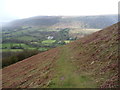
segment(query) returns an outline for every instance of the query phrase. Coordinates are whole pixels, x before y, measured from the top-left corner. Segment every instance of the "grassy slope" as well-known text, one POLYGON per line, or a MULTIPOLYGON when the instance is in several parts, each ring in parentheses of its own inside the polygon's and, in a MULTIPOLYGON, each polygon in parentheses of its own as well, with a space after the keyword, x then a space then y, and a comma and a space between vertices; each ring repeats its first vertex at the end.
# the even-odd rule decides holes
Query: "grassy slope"
POLYGON ((7 67, 3 69, 3 87, 28 87, 26 88, 35 87, 56 87, 54 88, 61 87, 65 87, 65 88, 69 87, 73 87, 77 88, 78 87, 82 88, 93 87, 91 88, 100 87, 117 87, 118 70, 117 65, 118 67, 117 61, 118 63, 118 45, 117 28, 117 24, 100 31, 93 34, 80 39, 65 46, 59 47, 37 55, 17 63, 13 65, 7 67))
POLYGON ((57 61, 57 62, 55 70, 57 73, 55 73, 55 77, 51 82, 49 86, 49 87, 60 88, 58 87, 65 88, 73 88, 71 87, 80 88, 78 87, 85 88, 96 87, 96 86, 95 82, 93 82, 91 77, 88 77, 85 75, 80 74, 76 72, 77 68, 73 62, 72 61, 74 60, 72 54, 72 52, 71 52, 69 47, 65 46, 63 47, 62 47, 60 55, 58 60, 57 61))

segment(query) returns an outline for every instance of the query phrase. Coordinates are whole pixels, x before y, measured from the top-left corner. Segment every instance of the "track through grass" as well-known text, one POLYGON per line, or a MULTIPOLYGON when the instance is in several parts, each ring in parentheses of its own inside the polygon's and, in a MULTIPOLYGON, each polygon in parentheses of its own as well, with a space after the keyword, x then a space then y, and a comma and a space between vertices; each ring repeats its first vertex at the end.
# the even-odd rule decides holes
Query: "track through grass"
POLYGON ((49 86, 53 88, 86 88, 95 87, 95 85, 90 77, 87 77, 87 75, 83 75, 76 72, 77 68, 76 68, 75 64, 72 63, 73 57, 71 57, 72 51, 71 53, 68 47, 63 47, 61 50, 60 58, 57 62, 55 72, 56 70, 55 75, 54 79, 51 81, 51 82, 49 86))

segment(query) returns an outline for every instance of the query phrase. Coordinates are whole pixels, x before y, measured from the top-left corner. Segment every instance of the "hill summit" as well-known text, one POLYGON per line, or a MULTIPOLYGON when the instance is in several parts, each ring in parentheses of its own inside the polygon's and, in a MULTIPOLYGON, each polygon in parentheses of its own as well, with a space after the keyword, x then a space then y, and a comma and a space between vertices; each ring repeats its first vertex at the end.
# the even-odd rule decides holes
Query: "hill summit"
POLYGON ((118 25, 120 25, 120 23, 118 23, 111 26, 87 36, 66 45, 58 47, 42 53, 36 55, 19 62, 9 66, 2 69, 3 83, 2 81, 3 88, 39 88, 43 87, 52 88, 114 88, 118 87, 118 36, 118 25))

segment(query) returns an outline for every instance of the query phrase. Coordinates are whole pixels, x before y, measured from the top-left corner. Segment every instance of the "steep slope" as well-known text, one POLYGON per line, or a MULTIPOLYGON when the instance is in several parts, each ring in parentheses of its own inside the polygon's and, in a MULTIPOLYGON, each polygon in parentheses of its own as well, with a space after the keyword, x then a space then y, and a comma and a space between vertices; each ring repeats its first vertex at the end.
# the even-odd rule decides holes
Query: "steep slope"
POLYGON ((120 25, 120 23, 118 23, 106 28, 102 30, 87 36, 69 44, 64 46, 58 47, 42 53, 29 58, 17 63, 7 67, 3 68, 3 74, 2 72, 3 78, 3 88, 31 88, 49 87, 54 88, 58 88, 56 87, 63 88, 79 88, 108 88, 118 87, 118 81, 117 83, 118 77, 118 25, 120 25))

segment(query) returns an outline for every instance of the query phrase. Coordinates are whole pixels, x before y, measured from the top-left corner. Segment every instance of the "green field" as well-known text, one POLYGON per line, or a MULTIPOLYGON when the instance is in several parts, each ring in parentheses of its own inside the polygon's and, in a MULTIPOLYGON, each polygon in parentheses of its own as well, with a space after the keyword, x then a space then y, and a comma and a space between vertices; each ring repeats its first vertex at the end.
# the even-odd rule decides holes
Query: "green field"
POLYGON ((42 44, 51 44, 55 42, 57 40, 46 40, 42 41, 42 44))
POLYGON ((66 44, 72 42, 70 40, 66 40, 64 41, 66 44))
POLYGON ((24 36, 16 38, 19 40, 23 40, 28 41, 35 40, 37 39, 31 36, 24 36))
POLYGON ((9 49, 11 47, 16 46, 20 46, 27 49, 27 48, 31 48, 31 47, 23 43, 2 43, 4 44, 0 44, 1 47, 2 45, 2 48, 6 48, 9 49))
POLYGON ((16 52, 23 51, 23 49, 2 49, 2 52, 16 52))
POLYGON ((3 50, 0 51, 6 52, 10 51, 14 52, 23 51, 23 49, 12 49, 10 48, 16 46, 16 47, 19 46, 24 48, 24 49, 35 50, 33 49, 38 49, 40 51, 45 51, 49 49, 50 48, 45 47, 47 48, 41 47, 37 48, 39 47, 35 48, 37 47, 33 47, 29 45, 27 45, 23 43, 2 43, 4 44, 0 44, 0 48, 3 50), (2 49, 2 48, 3 48, 4 49, 2 49))

